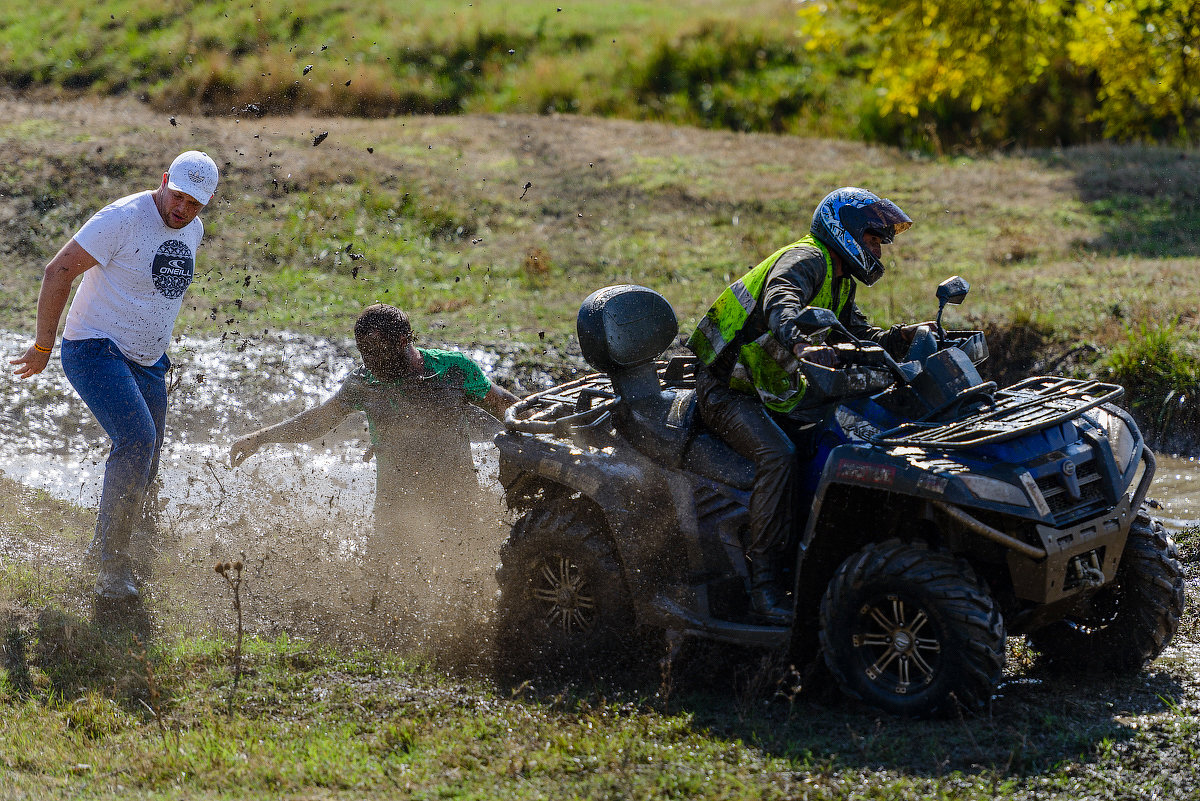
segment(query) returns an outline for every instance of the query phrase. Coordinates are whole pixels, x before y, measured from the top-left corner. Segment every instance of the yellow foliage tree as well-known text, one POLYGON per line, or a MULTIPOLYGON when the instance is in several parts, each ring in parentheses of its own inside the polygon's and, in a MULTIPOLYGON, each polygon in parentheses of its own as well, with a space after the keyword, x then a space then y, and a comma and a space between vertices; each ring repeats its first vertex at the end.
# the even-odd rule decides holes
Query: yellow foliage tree
POLYGON ((1047 139, 1088 136, 1087 121, 1102 123, 1105 135, 1117 138, 1193 138, 1197 121, 1200 44, 1200 0, 1113 0, 1109 3, 1062 0, 849 0, 835 5, 809 1, 799 9, 801 32, 809 48, 834 53, 865 51, 860 62, 875 93, 877 114, 901 128, 966 132, 991 141, 1047 139))
POLYGON ((1094 70, 1099 79, 1097 119, 1104 123, 1107 136, 1123 139, 1169 138, 1186 141, 1195 139, 1200 113, 1200 0, 1113 0, 1104 3, 1086 2, 1076 5, 1068 54, 1076 64, 1094 70))

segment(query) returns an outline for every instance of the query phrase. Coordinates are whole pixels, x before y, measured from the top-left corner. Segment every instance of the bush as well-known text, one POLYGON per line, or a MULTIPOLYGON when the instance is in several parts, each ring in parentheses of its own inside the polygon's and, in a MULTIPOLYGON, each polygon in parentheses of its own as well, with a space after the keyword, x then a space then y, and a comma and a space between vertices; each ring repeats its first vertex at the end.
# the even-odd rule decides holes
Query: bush
POLYGON ((1103 360, 1102 370, 1106 377, 1125 387, 1132 411, 1149 440, 1170 445, 1174 451, 1180 446, 1193 444, 1200 433, 1200 362, 1183 348, 1181 338, 1176 335, 1175 325, 1143 325, 1136 331, 1130 330, 1128 341, 1115 349, 1103 360))

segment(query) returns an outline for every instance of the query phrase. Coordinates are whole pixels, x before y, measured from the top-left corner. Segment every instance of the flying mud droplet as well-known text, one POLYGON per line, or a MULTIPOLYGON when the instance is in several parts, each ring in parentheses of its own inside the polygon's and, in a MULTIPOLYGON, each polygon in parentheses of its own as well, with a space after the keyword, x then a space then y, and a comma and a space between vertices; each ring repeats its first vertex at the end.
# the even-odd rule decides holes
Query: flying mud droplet
POLYGON ((523 188, 522 194, 520 195, 519 199, 523 199, 528 191, 532 186, 532 182, 526 182, 523 188))
POLYGON ((303 70, 302 74, 306 75, 313 69, 314 65, 309 64, 311 65, 306 65, 303 69, 303 70))
POLYGON ((329 136, 327 131, 319 134, 314 137, 312 143, 314 147, 319 145, 329 136))

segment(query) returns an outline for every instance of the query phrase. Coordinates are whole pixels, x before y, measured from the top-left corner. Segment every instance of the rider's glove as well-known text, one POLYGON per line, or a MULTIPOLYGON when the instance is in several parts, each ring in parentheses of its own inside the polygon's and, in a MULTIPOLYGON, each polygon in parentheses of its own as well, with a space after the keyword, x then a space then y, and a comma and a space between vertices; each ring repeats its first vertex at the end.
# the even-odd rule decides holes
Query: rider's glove
POLYGON ((792 350, 799 359, 830 368, 838 367, 838 358, 836 352, 832 347, 797 344, 792 350))

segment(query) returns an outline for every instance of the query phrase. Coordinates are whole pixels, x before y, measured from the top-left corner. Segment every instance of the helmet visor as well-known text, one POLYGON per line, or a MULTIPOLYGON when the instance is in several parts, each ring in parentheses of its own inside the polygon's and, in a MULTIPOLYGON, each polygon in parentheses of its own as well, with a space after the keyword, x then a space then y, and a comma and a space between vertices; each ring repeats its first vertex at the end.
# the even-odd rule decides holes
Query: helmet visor
POLYGON ((891 243, 896 235, 908 229, 912 224, 912 220, 897 206, 891 200, 881 199, 862 210, 865 224, 862 230, 878 235, 884 244, 891 243))

